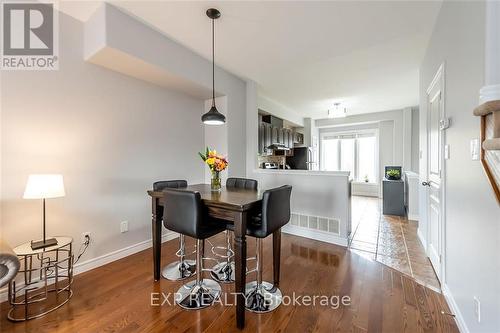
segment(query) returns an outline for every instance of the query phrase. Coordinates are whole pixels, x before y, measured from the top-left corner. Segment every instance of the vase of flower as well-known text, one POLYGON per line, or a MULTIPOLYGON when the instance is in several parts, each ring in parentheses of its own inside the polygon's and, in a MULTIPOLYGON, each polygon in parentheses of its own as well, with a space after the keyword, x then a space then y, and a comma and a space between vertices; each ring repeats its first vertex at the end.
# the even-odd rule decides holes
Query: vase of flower
POLYGON ((228 161, 224 156, 218 155, 216 151, 212 150, 207 147, 205 154, 198 153, 201 158, 209 168, 211 175, 211 191, 217 192, 221 190, 221 177, 220 173, 226 169, 228 165, 228 161))
POLYGON ((221 183, 220 172, 216 171, 211 171, 211 190, 214 191, 220 191, 221 189, 221 183))

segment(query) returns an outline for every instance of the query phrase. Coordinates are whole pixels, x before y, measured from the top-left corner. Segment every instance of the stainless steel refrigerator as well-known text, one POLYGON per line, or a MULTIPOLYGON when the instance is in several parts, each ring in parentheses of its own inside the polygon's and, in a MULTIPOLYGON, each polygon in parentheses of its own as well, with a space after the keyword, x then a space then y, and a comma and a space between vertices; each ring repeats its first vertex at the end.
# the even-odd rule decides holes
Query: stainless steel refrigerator
POLYGON ((313 159, 313 152, 312 148, 308 147, 295 147, 293 150, 293 156, 287 156, 286 161, 287 165, 289 165, 291 169, 308 170, 312 170, 315 163, 313 159))

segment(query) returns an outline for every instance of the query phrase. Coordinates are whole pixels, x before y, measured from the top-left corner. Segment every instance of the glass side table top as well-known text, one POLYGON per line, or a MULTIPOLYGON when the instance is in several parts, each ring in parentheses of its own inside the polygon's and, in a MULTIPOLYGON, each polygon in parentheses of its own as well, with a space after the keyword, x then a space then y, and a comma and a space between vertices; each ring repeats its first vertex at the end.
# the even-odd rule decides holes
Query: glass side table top
POLYGON ((31 241, 19 245, 13 249, 16 255, 20 256, 31 255, 46 252, 53 251, 60 248, 64 247, 73 242, 73 238, 65 236, 48 236, 47 239, 52 238, 56 238, 58 244, 49 247, 33 250, 31 247, 31 241))

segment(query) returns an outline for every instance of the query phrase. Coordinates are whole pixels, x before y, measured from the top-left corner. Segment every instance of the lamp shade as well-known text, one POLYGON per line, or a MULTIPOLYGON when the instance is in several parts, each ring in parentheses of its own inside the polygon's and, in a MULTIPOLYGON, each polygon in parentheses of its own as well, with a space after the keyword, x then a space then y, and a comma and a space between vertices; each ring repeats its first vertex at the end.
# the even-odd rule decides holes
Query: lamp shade
POLYGON ((23 197, 25 199, 33 199, 54 198, 61 197, 65 196, 64 184, 62 175, 52 174, 38 174, 36 175, 30 175, 28 179, 27 183, 23 197))

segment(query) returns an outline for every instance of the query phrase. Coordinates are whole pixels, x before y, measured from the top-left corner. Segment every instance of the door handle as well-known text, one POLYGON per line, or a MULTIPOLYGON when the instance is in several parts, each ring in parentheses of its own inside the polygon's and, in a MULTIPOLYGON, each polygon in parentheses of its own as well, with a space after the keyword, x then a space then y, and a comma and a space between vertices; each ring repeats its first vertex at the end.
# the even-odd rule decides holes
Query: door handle
POLYGON ((424 186, 426 186, 430 187, 431 186, 431 182, 429 181, 425 182, 427 181, 422 182, 423 187, 424 186))

